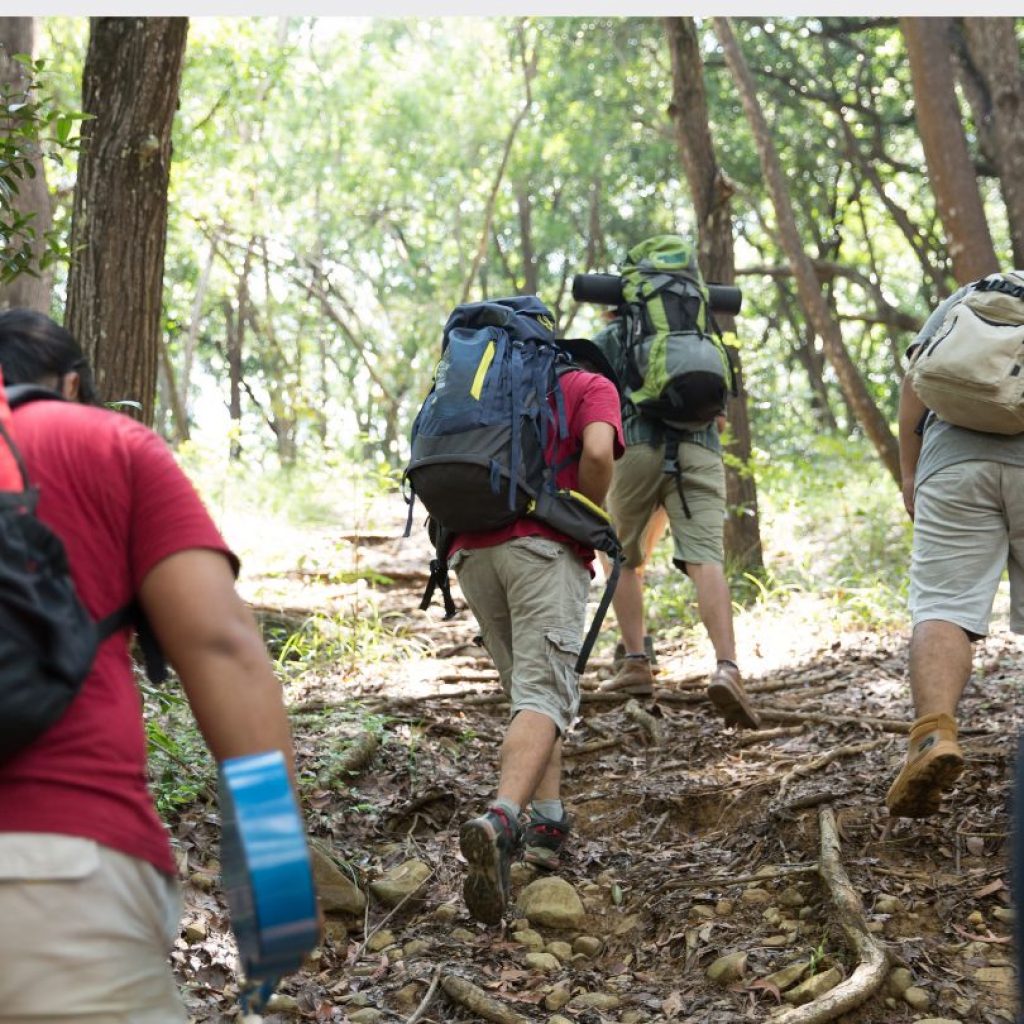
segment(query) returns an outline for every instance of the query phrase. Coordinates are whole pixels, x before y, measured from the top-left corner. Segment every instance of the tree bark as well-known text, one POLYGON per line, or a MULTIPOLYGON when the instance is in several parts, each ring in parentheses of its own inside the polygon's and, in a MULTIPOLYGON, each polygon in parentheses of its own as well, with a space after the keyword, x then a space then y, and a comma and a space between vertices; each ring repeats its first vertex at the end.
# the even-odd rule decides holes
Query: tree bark
POLYGON ((68 283, 67 326, 77 336, 92 364, 101 400, 131 399, 141 404, 143 422, 152 423, 161 333, 161 316, 172 120, 176 108, 188 22, 186 18, 91 18, 89 44, 83 76, 83 109, 94 117, 83 122, 83 138, 74 197, 71 236, 73 256, 68 283))
POLYGON ((539 289, 537 259, 532 236, 532 200, 528 184, 518 181, 515 191, 520 231, 520 252, 523 269, 523 293, 529 295, 536 295, 539 289))
MULTIPOLYGON (((711 135, 703 75, 703 62, 693 18, 664 18, 672 66, 673 90, 670 111, 674 126, 677 146, 693 199, 698 229, 699 261, 709 280, 730 285, 735 283, 735 269, 731 207, 732 186, 718 164, 711 135)), ((728 515, 724 535, 725 549, 743 571, 763 568, 763 551, 760 537, 756 483, 748 468, 752 452, 746 387, 740 371, 737 395, 730 399, 728 414, 734 440, 727 449, 726 474, 728 515)), ((722 315, 716 317, 725 332, 735 332, 734 317, 722 315)), ((740 352, 733 349, 736 365, 741 366, 740 352)))
POLYGON ((990 133, 992 156, 998 174, 1007 215, 1015 267, 1024 267, 1024 75, 1021 70, 1022 59, 1013 18, 969 18, 963 18, 963 27, 971 61, 985 87, 987 120, 990 133))
POLYGON ((876 449, 883 463, 898 484, 900 479, 897 441, 869 392, 845 345, 840 327, 823 298, 812 261, 804 250, 787 188, 786 179, 763 112, 757 97, 752 77, 732 28, 731 19, 715 17, 714 24, 756 143, 765 180, 775 208, 780 245, 793 269, 799 299, 807 320, 822 339, 825 353, 836 374, 838 382, 860 425, 876 449))
MULTIPOLYGON (((32 254, 31 272, 22 272, 12 281, 0 287, 0 308, 23 307, 50 314, 53 272, 40 266, 40 261, 46 249, 45 234, 52 228, 52 203, 47 184, 43 159, 36 145, 29 156, 36 175, 20 180, 19 191, 12 204, 14 214, 33 214, 30 226, 34 236, 30 244, 32 254)), ((30 17, 0 18, 0 90, 8 91, 12 97, 25 92, 27 77, 24 67, 12 59, 15 54, 33 55, 34 49, 34 19, 30 17)))
POLYGON ((977 179, 968 149, 955 90, 949 39, 951 19, 947 17, 901 17, 900 22, 909 57, 918 128, 940 219, 944 227, 954 275, 960 285, 998 270, 998 263, 977 184, 977 179))

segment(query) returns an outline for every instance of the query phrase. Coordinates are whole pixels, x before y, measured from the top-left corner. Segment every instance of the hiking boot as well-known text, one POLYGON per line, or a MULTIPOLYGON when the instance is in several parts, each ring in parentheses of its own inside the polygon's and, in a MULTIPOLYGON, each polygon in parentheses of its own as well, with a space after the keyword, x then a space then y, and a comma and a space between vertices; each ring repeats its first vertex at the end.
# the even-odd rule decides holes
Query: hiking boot
POLYGON ((519 847, 522 836, 522 827, 500 807, 495 806, 488 809, 484 814, 465 823, 460 830, 460 849, 467 862, 468 870, 463 889, 464 900, 472 917, 485 924, 493 925, 501 923, 508 902, 510 864, 519 847))
POLYGON ((918 718, 912 727, 906 762, 887 793, 886 802, 891 817, 923 818, 938 812, 943 793, 951 788, 963 770, 964 762, 962 751, 957 741, 957 724, 949 714, 939 713, 918 718))
POLYGON ((525 862, 547 870, 557 870, 561 865, 561 854, 570 832, 570 821, 568 815, 564 813, 562 819, 558 821, 540 815, 532 809, 524 834, 524 854, 523 858, 525 862))
POLYGON ((640 696, 650 696, 653 692, 653 673, 646 655, 627 655, 617 673, 599 686, 599 691, 625 693, 640 696))
POLYGON ((741 675, 737 666, 727 661, 719 661, 707 688, 707 696, 724 720, 725 724, 741 728, 756 729, 760 727, 760 718, 749 702, 742 685, 741 675))
MULTIPOLYGON (((619 640, 614 650, 612 662, 612 667, 614 672, 618 672, 623 666, 626 656, 626 649, 623 642, 619 640)), ((645 635, 643 639, 644 653, 647 655, 649 664, 653 667, 657 665, 657 660, 653 645, 653 638, 649 635, 645 635)))

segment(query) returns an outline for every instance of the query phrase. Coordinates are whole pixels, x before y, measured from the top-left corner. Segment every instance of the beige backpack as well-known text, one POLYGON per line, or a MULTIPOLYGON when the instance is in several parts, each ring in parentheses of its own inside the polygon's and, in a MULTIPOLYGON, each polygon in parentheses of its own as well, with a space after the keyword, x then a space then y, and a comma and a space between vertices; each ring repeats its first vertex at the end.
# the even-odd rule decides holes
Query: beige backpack
POLYGON ((976 431, 1004 434, 1024 433, 1024 271, 1017 270, 1006 274, 993 274, 975 283, 963 298, 952 306, 936 334, 916 351, 908 373, 910 384, 923 403, 944 421, 976 431))

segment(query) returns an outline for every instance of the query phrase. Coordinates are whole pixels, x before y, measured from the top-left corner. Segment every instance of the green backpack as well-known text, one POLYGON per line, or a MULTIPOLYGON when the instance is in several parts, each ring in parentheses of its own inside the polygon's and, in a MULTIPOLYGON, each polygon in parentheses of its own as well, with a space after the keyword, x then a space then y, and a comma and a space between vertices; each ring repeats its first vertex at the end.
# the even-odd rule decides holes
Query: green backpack
POLYGON ((737 393, 737 371, 710 312, 708 288, 699 269, 692 244, 679 235, 663 235, 650 238, 631 248, 620 272, 623 282, 627 396, 643 416, 660 422, 671 430, 702 430, 725 408, 728 395, 737 393))

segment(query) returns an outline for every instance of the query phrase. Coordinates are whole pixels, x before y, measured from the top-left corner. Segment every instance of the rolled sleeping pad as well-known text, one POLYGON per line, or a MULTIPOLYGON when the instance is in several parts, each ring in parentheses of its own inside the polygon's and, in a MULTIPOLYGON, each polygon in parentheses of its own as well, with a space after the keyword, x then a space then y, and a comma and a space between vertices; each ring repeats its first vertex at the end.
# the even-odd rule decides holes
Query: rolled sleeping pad
POLYGON ((222 824, 221 861, 225 890, 246 984, 240 997, 245 1010, 257 1010, 266 1002, 281 976, 297 971, 319 940, 319 927, 311 862, 302 817, 290 784, 283 754, 279 750, 225 760, 220 766, 219 789, 222 824))

